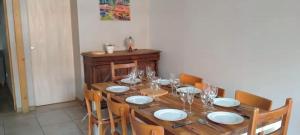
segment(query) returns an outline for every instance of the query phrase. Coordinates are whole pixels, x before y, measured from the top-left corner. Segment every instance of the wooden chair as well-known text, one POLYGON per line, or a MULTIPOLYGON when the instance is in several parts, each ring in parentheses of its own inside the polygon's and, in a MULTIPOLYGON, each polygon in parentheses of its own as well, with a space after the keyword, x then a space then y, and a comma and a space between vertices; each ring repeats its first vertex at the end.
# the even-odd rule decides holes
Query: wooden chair
POLYGON ((239 103, 245 104, 250 106, 260 108, 258 109, 263 109, 268 111, 270 110, 272 105, 272 101, 266 98, 255 95, 244 91, 238 90, 235 93, 235 99, 239 100, 241 102, 239 103))
MULTIPOLYGON (((291 113, 292 105, 292 100, 293 99, 289 98, 287 99, 286 100, 285 105, 279 108, 272 111, 265 112, 263 113, 259 113, 259 109, 257 108, 255 108, 253 112, 248 130, 248 135, 256 135, 256 130, 258 123, 263 123, 272 120, 277 120, 281 119, 282 120, 281 127, 277 130, 269 134, 274 135, 287 135, 288 126, 291 113)), ((263 135, 265 133, 261 132, 260 131, 259 135, 263 135)))
POLYGON ((120 134, 116 131, 116 127, 115 123, 117 123, 121 124, 121 129, 122 135, 127 135, 127 130, 129 119, 128 120, 129 114, 129 106, 128 104, 118 103, 114 101, 111 100, 111 96, 109 93, 107 96, 107 101, 109 113, 111 128, 111 134, 113 135, 120 134), (114 117, 119 117, 120 119, 120 121, 115 121, 114 117))
POLYGON ((132 129, 132 131, 133 135, 164 135, 164 128, 160 126, 150 125, 147 124, 136 118, 135 115, 134 110, 132 110, 131 113, 130 117, 130 121, 132 129))
MULTIPOLYGON (((218 90, 217 97, 225 97, 225 90, 223 88, 219 88, 218 86, 218 90)), ((195 87, 201 90, 203 90, 206 86, 207 88, 207 84, 205 83, 195 83, 195 87)))
POLYGON ((125 75, 118 75, 116 74, 116 70, 127 69, 132 69, 137 67, 137 61, 132 62, 134 63, 119 64, 115 64, 114 62, 111 62, 111 69, 112 81, 120 80, 121 79, 125 78, 127 74, 125 75))
POLYGON ((85 100, 87 109, 88 117, 88 135, 92 135, 93 133, 93 125, 95 124, 99 127, 98 129, 98 133, 101 135, 105 134, 106 129, 110 122, 109 119, 108 115, 108 111, 102 110, 101 109, 102 93, 98 91, 91 90, 85 89, 84 92, 85 100), (95 109, 97 110, 93 111, 93 109, 92 105, 93 101, 95 104, 95 109), (106 113, 106 117, 105 115, 106 113))
POLYGON ((187 85, 193 85, 194 87, 195 83, 201 83, 202 82, 202 78, 201 78, 191 75, 185 73, 181 73, 179 77, 181 83, 187 85))

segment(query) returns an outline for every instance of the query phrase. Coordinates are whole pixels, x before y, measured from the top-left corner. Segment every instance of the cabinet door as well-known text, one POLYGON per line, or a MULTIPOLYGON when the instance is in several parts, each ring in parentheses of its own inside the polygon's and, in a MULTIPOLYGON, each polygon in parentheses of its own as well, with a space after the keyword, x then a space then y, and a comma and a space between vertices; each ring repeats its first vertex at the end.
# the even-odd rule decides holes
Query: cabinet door
POLYGON ((92 69, 94 70, 93 73, 93 83, 106 82, 111 81, 111 72, 110 65, 103 65, 99 66, 96 66, 92 69))
POLYGON ((146 69, 146 67, 151 67, 153 71, 154 70, 156 73, 157 75, 158 73, 156 61, 139 61, 138 64, 139 69, 147 70, 146 69))

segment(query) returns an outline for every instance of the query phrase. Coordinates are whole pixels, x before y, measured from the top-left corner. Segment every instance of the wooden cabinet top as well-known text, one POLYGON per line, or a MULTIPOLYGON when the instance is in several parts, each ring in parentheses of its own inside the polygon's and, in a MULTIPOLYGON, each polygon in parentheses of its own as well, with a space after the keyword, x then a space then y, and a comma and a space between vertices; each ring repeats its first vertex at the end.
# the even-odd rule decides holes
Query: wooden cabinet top
POLYGON ((114 57, 134 55, 152 54, 156 53, 160 53, 160 51, 159 50, 145 49, 140 49, 136 50, 132 52, 128 52, 127 50, 116 51, 115 50, 113 54, 108 54, 104 52, 97 51, 83 52, 81 55, 85 57, 114 57))

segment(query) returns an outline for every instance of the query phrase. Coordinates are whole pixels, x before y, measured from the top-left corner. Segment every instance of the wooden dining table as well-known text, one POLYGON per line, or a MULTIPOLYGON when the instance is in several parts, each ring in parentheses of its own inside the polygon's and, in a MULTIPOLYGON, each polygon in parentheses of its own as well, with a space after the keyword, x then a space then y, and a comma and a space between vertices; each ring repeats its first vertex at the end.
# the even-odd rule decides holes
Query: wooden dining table
MULTIPOLYGON (((165 121, 158 119, 154 116, 154 112, 161 109, 183 109, 183 103, 178 96, 172 94, 170 86, 162 86, 162 89, 169 91, 169 93, 160 97, 156 97, 152 103, 144 105, 137 105, 128 103, 124 100, 128 97, 136 95, 141 95, 141 90, 146 89, 150 87, 148 83, 146 82, 141 83, 134 86, 130 86, 130 90, 123 93, 112 93, 105 89, 110 86, 122 85, 126 85, 119 82, 106 82, 104 83, 98 83, 92 84, 92 89, 101 91, 104 97, 109 93, 111 93, 112 100, 122 103, 129 104, 130 108, 136 112, 136 116, 140 119, 144 121, 149 124, 158 125, 164 127, 165 131, 165 134, 176 135, 228 135, 243 134, 247 133, 251 113, 254 108, 253 107, 242 104, 236 107, 227 107, 227 108, 213 105, 213 109, 209 109, 203 105, 200 98, 195 97, 191 107, 192 113, 186 119, 179 121, 174 122, 170 121, 165 121), (211 111, 219 111, 232 112, 243 116, 244 120, 242 123, 233 125, 226 125, 213 122, 208 119, 207 114, 211 111), (199 123, 199 118, 203 121, 207 121, 207 123, 199 123), (187 121, 192 122, 192 123, 185 125, 187 121), (184 126, 175 127, 173 127, 177 125, 184 125, 184 126)), ((275 121, 270 121, 270 123, 261 123, 260 127, 277 122, 275 121)), ((189 110, 189 104, 186 104, 186 109, 189 110)))

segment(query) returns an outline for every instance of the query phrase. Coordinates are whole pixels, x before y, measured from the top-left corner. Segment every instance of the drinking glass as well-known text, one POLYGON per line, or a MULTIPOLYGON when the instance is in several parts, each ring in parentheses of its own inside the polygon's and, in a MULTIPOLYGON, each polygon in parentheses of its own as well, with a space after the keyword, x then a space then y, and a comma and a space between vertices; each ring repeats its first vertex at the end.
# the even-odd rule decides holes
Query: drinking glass
POLYGON ((155 97, 155 92, 159 90, 160 88, 159 82, 159 78, 153 77, 155 78, 151 78, 153 79, 151 82, 150 87, 152 91, 152 97, 155 101, 156 100, 155 97))
POLYGON ((183 103, 183 111, 186 111, 185 106, 185 105, 187 98, 187 93, 183 91, 179 91, 180 98, 183 103))
POLYGON ((210 85, 209 88, 208 92, 209 102, 209 108, 210 110, 214 110, 215 108, 213 106, 214 99, 216 98, 218 90, 218 88, 212 85, 210 85))
POLYGON ((209 99, 208 95, 207 90, 204 89, 200 91, 200 94, 201 100, 203 104, 203 110, 204 108, 203 114, 206 115, 207 114, 208 106, 209 99))
POLYGON ((152 68, 149 66, 146 67, 146 72, 151 71, 152 71, 152 68))
POLYGON ((193 91, 194 89, 195 88, 191 87, 187 89, 187 101, 189 105, 189 114, 192 114, 191 107, 192 104, 194 99, 195 93, 193 91))
POLYGON ((174 91, 175 87, 174 88, 175 78, 175 74, 171 73, 169 75, 169 79, 171 87, 172 95, 174 95, 174 91))

